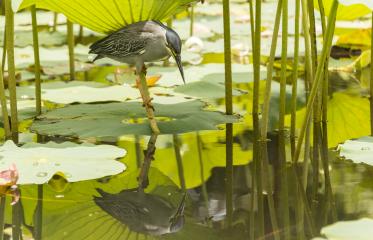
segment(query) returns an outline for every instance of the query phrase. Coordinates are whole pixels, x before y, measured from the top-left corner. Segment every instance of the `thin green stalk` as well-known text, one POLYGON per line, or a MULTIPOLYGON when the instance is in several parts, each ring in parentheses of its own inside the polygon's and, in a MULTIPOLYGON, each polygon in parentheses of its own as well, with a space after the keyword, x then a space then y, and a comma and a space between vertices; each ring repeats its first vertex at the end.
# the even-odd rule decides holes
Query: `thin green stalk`
POLYGON ((175 156, 177 163, 178 173, 181 189, 184 191, 186 191, 186 186, 184 174, 184 170, 181 153, 180 150, 180 142, 178 136, 175 134, 173 134, 173 144, 174 148, 175 156))
POLYGON ((260 237, 264 236, 264 210, 263 187, 263 176, 262 169, 263 165, 259 141, 261 138, 259 115, 260 74, 260 67, 261 45, 261 10, 262 4, 261 0, 256 0, 255 11, 255 26, 254 39, 253 60, 254 76, 253 99, 253 110, 252 114, 253 120, 254 140, 253 144, 254 152, 253 157, 256 168, 256 174, 258 205, 258 216, 256 220, 257 222, 258 235, 260 237))
POLYGON ((35 240, 41 240, 42 238, 42 221, 43 203, 43 185, 37 185, 38 198, 35 212, 35 216, 34 227, 35 227, 34 236, 35 240))
POLYGON ((190 11, 190 36, 193 36, 194 34, 194 27, 195 17, 194 10, 194 6, 191 6, 190 11))
POLYGON ((281 178, 280 205, 280 211, 281 213, 285 239, 290 239, 290 220, 289 216, 288 193, 287 166, 286 160, 285 143, 285 125, 286 103, 286 90, 287 70, 288 34, 288 0, 283 0, 282 9, 282 44, 281 67, 280 92, 280 99, 279 122, 279 157, 281 178))
POLYGON ((6 50, 7 48, 6 43, 7 45, 6 36, 6 23, 4 27, 3 40, 3 48, 2 59, 2 63, 1 67, 3 74, 5 70, 6 57, 6 53, 7 52, 6 50))
MULTIPOLYGON (((0 69, 0 100, 2 113, 3 119, 3 125, 5 133, 5 138, 7 139, 11 139, 12 135, 10 127, 8 111, 7 106, 7 100, 5 94, 5 88, 4 83, 3 72, 1 68, 0 69)), ((6 52, 5 49, 2 51, 6 52)))
POLYGON ((317 63, 317 47, 316 28, 315 22, 314 7, 314 0, 307 0, 308 6, 307 11, 308 9, 308 14, 309 20, 310 26, 309 24, 310 29, 309 34, 310 32, 311 48, 311 53, 312 59, 313 69, 316 69, 317 63))
POLYGON ((20 202, 17 202, 16 204, 12 206, 12 239, 15 240, 19 240, 22 238, 21 223, 21 215, 20 202))
POLYGON ((83 41, 84 33, 84 27, 81 25, 79 25, 79 32, 77 42, 80 43, 83 41))
POLYGON ((8 86, 10 98, 11 122, 11 127, 12 137, 14 142, 18 142, 18 119, 17 102, 16 85, 15 70, 14 47, 14 14, 11 5, 11 0, 5 0, 6 16, 6 36, 7 34, 6 40, 7 44, 8 68, 8 86))
POLYGON ((57 31, 58 19, 58 13, 54 12, 53 21, 53 25, 52 32, 56 32, 57 31))
POLYGON ((300 153, 304 138, 306 127, 309 121, 312 110, 313 104, 317 94, 319 86, 321 82, 325 63, 327 58, 330 53, 331 45, 335 27, 336 14, 338 7, 338 0, 333 0, 333 2, 328 19, 328 22, 325 39, 319 64, 317 65, 317 69, 314 82, 312 86, 311 91, 309 96, 309 100, 306 107, 306 112, 305 117, 302 124, 300 132, 296 149, 294 155, 294 162, 297 163, 299 159, 300 153))
POLYGON ((141 155, 142 153, 140 143, 140 139, 139 135, 135 135, 134 140, 135 138, 135 147, 136 159, 137 167, 139 168, 141 166, 142 162, 142 155, 141 155))
POLYGON ((294 153, 296 145, 296 123, 297 101, 298 76, 299 54, 299 49, 300 27, 300 0, 295 0, 296 2, 295 13, 295 33, 294 52, 293 71, 292 90, 291 111, 291 120, 290 135, 292 159, 294 158, 294 153))
MULTIPOLYGON (((255 238, 255 209, 256 191, 253 189, 256 189, 256 171, 255 160, 252 167, 252 174, 251 178, 252 184, 253 193, 251 195, 251 201, 249 219, 249 229, 250 227, 249 238, 250 240, 254 240, 255 238)), ((249 0, 249 5, 250 23, 251 39, 252 51, 254 50, 255 46, 255 41, 254 37, 255 33, 255 18, 254 14, 253 1, 255 0, 249 0)))
POLYGON ((151 129, 154 135, 155 133, 157 136, 160 132, 157 122, 155 118, 154 109, 151 103, 152 99, 150 98, 150 94, 148 88, 146 78, 146 72, 145 67, 144 65, 142 70, 137 69, 136 71, 139 72, 139 76, 136 79, 137 85, 141 94, 145 109, 147 113, 147 115, 151 129))
POLYGON ((75 67, 74 50, 75 44, 74 33, 73 24, 71 21, 67 20, 67 38, 69 53, 69 62, 70 76, 70 80, 74 80, 75 78, 75 67))
MULTIPOLYGON (((229 0, 223 0, 223 7, 224 29, 224 48, 225 70, 225 97, 226 115, 233 115, 232 87, 232 74, 231 51, 230 24, 230 11, 229 0)), ((230 227, 232 223, 233 219, 233 124, 226 124, 226 198, 227 220, 227 226, 230 227)))
POLYGON ((5 217, 5 208, 6 198, 5 196, 1 196, 0 199, 0 240, 3 240, 4 234, 5 217))
POLYGON ((250 230, 249 235, 249 239, 251 240, 255 240, 255 229, 256 229, 255 225, 256 221, 255 214, 255 200, 258 199, 254 196, 258 195, 257 191, 255 190, 257 189, 256 184, 256 167, 255 162, 253 162, 251 167, 252 167, 251 173, 252 173, 251 181, 252 187, 251 203, 250 207, 249 224, 249 228, 250 230))
POLYGON ((250 22, 250 26, 251 40, 252 50, 254 50, 255 42, 254 44, 255 39, 254 41, 255 29, 255 19, 253 5, 253 0, 249 0, 249 10, 250 22))
POLYGON ((40 115, 42 111, 41 106, 41 72, 40 59, 39 44, 38 31, 37 27, 36 6, 34 5, 32 6, 31 7, 32 25, 33 37, 34 55, 35 65, 35 87, 36 107, 36 115, 40 115))
MULTIPOLYGON (((272 42, 270 52, 269 61, 267 67, 266 92, 264 99, 261 127, 261 131, 260 138, 261 136, 260 145, 262 162, 263 162, 264 171, 268 174, 270 170, 268 159, 267 144, 267 137, 268 121, 270 104, 271 92, 271 87, 273 75, 273 69, 278 37, 280 22, 281 18, 282 4, 282 0, 279 0, 277 6, 274 29, 272 36, 272 42)), ((272 231, 274 235, 274 239, 280 239, 279 230, 273 196, 272 194, 268 194, 268 205, 272 227, 272 231)), ((268 185, 267 188, 272 189, 272 181, 266 181, 268 185)))
POLYGON ((281 17, 282 5, 283 0, 279 0, 277 6, 275 21, 272 37, 269 60, 268 61, 267 69, 266 88, 264 98, 262 118, 261 133, 262 141, 266 141, 267 139, 268 124, 271 94, 271 89, 273 77, 273 71, 274 67, 275 57, 277 46, 278 36, 281 17))
POLYGON ((312 63, 312 56, 311 52, 312 52, 311 48, 310 29, 308 21, 308 13, 306 0, 301 0, 302 10, 302 19, 303 31, 305 43, 305 63, 307 71, 306 72, 306 78, 310 81, 308 82, 312 82, 314 77, 314 73, 312 63))
MULTIPOLYGON (((298 76, 299 54, 299 49, 300 27, 300 0, 295 0, 296 5, 295 10, 295 36, 294 51, 293 72, 292 89, 291 112, 291 117, 290 136, 291 150, 292 162, 294 158, 294 153, 296 145, 296 123, 297 101, 298 76)), ((296 215, 295 213, 296 223, 296 234, 298 240, 304 239, 303 204, 299 197, 300 191, 297 189, 295 209, 296 215)))
POLYGON ((202 147, 203 149, 201 137, 197 131, 197 140, 198 154, 200 166, 200 171, 201 179, 202 185, 201 183, 202 189, 202 193, 203 199, 205 203, 206 209, 208 209, 208 194, 205 181, 204 171, 203 156, 203 152, 202 147))
POLYGON ((373 137, 373 14, 372 12, 372 16, 371 39, 371 56, 370 73, 370 113, 371 119, 370 117, 371 127, 371 134, 373 137))

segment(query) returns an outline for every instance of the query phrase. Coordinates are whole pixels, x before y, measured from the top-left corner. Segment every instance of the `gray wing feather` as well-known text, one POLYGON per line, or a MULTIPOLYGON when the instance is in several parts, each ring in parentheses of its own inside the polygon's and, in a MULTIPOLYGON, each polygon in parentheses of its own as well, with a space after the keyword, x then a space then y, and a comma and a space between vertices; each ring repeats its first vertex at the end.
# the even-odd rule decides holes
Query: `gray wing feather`
POLYGON ((99 56, 118 57, 124 57, 142 54, 147 44, 148 38, 149 33, 143 32, 129 31, 124 29, 117 32, 113 33, 90 46, 90 53, 98 54, 99 56))

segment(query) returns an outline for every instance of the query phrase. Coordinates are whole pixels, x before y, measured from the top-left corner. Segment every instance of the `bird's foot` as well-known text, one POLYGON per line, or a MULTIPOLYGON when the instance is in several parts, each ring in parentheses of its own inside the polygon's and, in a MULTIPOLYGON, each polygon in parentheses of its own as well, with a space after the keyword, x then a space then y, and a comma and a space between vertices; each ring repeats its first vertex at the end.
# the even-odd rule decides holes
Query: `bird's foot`
POLYGON ((143 103, 143 107, 149 108, 153 110, 154 112, 155 110, 155 109, 152 103, 153 98, 151 98, 149 99, 143 103))

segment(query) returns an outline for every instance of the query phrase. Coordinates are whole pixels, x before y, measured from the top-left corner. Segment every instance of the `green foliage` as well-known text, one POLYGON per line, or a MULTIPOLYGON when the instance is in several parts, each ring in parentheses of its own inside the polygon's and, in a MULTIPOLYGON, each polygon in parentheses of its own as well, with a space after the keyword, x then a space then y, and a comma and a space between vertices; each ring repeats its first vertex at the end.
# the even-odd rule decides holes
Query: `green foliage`
POLYGON ((72 21, 80 24, 97 32, 108 33, 119 29, 126 25, 143 20, 162 20, 166 19, 197 0, 127 0, 106 0, 104 1, 96 0, 24 0, 21 5, 20 1, 15 1, 13 4, 13 10, 18 10, 34 4, 39 8, 46 9, 64 14, 72 21))
MULTIPOLYGON (((151 130, 146 118, 145 112, 140 103, 121 103, 89 104, 73 105, 51 111, 38 117, 30 129, 44 135, 54 135, 69 136, 83 138, 95 138, 116 143, 117 138, 123 135, 129 134, 142 135, 151 135, 151 130)), ((231 122, 236 122, 238 117, 222 115, 222 113, 203 110, 204 103, 197 101, 175 104, 154 104, 156 111, 160 129, 162 134, 166 134, 183 133, 193 131, 217 129, 215 125, 231 122)))

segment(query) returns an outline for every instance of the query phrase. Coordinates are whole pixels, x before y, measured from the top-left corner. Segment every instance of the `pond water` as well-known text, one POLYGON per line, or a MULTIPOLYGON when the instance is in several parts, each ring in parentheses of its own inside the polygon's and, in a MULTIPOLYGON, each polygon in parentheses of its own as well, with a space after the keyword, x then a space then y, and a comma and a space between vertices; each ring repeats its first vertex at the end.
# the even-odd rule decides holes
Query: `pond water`
MULTIPOLYGON (((373 218, 373 167, 367 164, 355 163, 340 156, 338 145, 345 141, 369 135, 369 70, 363 59, 355 57, 368 48, 359 46, 358 50, 333 48, 332 56, 342 55, 348 59, 331 59, 329 73, 327 148, 313 150, 312 129, 306 145, 297 164, 292 163, 292 150, 290 132, 291 77, 290 64, 287 78, 285 132, 278 132, 280 92, 280 43, 277 51, 270 106, 268 140, 267 144, 268 164, 263 162, 261 173, 255 165, 254 145, 259 148, 263 142, 255 143, 252 112, 253 84, 250 25, 248 18, 249 7, 246 1, 232 1, 233 91, 234 116, 224 116, 225 106, 223 35, 221 3, 212 2, 195 8, 195 39, 189 37, 190 20, 182 14, 172 23, 184 42, 183 61, 187 84, 182 86, 178 70, 173 62, 151 64, 148 69, 148 84, 154 100, 155 114, 163 135, 150 136, 150 130, 131 68, 106 59, 98 61, 96 65, 87 62, 88 45, 103 36, 86 29, 75 49, 76 78, 69 80, 65 18, 60 16, 54 33, 49 26, 54 14, 42 11, 38 12, 41 48, 43 114, 35 118, 35 95, 29 12, 16 13, 16 48, 17 86, 20 126, 19 144, 5 143, 0 148, 0 169, 14 161, 20 174, 18 181, 19 202, 11 206, 15 190, 1 196, 0 211, 0 226, 4 223, 4 239, 134 240, 151 239, 189 240, 194 239, 212 240, 271 239, 310 239, 321 235, 322 228, 339 221, 373 218), (233 173, 226 167, 227 151, 226 134, 233 127, 233 155, 233 173), (232 185, 226 185, 227 179, 232 179, 232 185)), ((263 5, 262 59, 260 95, 259 105, 263 105, 266 70, 274 23, 275 1, 266 1, 263 5)), ((298 130, 304 117, 306 98, 309 93, 304 84, 304 45, 300 45, 301 60, 298 87, 296 125, 298 130)), ((359 22, 352 22, 350 27, 337 27, 338 35, 350 34, 368 21, 364 18, 359 22)), ((289 41, 289 61, 293 59, 294 31, 291 27, 289 41)), ((294 6, 289 3, 289 25, 294 26, 294 6)), ((322 46, 321 30, 317 29, 317 43, 319 51, 322 46)), ((320 17, 316 14, 317 25, 321 25, 320 17)), ((5 192, 0 185, 0 193, 5 192)))

